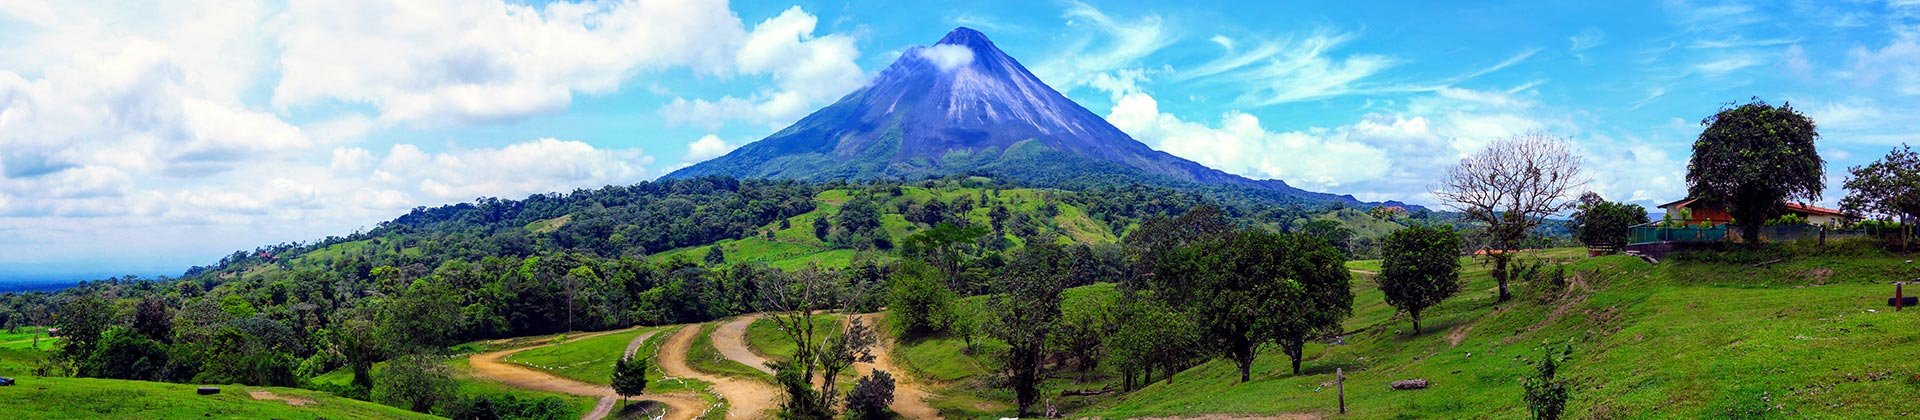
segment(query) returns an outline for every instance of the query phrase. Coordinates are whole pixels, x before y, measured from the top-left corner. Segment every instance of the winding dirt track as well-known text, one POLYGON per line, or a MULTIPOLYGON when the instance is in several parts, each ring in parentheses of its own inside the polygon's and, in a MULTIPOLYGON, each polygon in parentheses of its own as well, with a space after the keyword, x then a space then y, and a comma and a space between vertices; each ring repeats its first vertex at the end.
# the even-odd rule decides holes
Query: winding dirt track
POLYGON ((724 357, 771 375, 776 373, 767 364, 769 360, 751 350, 746 341, 745 334, 750 324, 761 317, 760 313, 740 316, 716 328, 711 337, 717 351, 724 357))
MULTIPOLYGON (((873 352, 875 357, 873 363, 857 363, 855 367, 860 375, 868 375, 873 370, 877 369, 888 372, 895 378, 894 400, 888 407, 903 417, 917 419, 933 419, 942 418, 937 410, 926 402, 929 394, 920 382, 894 363, 891 354, 895 344, 893 339, 884 333, 880 333, 877 345, 873 352)), ((870 327, 875 327, 882 313, 854 315, 870 327)))
MULTIPOLYGON (((554 343, 475 354, 469 358, 470 365, 477 376, 519 388, 594 397, 599 397, 598 405, 583 417, 584 420, 596 420, 604 418, 609 414, 619 396, 608 386, 581 382, 503 361, 505 357, 518 352, 550 346, 554 343)), ((692 419, 701 412, 702 403, 697 397, 683 394, 646 394, 633 399, 648 401, 654 401, 668 406, 668 418, 679 420, 692 419)), ((627 349, 628 355, 655 332, 648 332, 637 337, 629 343, 627 349)), ((583 334, 570 339, 571 341, 632 330, 624 329, 583 334)))
POLYGON ((694 338, 699 334, 701 327, 697 325, 689 325, 672 334, 657 356, 659 365, 667 375, 699 379, 713 384, 711 389, 722 396, 730 405, 726 419, 758 419, 771 418, 782 395, 780 390, 769 384, 755 380, 717 375, 701 372, 688 365, 687 356, 694 338))

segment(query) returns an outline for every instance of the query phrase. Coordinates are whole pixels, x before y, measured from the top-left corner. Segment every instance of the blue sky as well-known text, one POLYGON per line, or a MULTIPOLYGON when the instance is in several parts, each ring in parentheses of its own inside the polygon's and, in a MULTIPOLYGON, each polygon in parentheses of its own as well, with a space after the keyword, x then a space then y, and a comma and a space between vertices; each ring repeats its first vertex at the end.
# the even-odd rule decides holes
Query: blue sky
POLYGON ((1824 203, 1838 201, 1845 167, 1863 164, 1920 134, 1920 1, 1653 2, 1245 2, 997 1, 905 6, 891 1, 726 2, 689 0, 525 3, 496 1, 212 1, 133 6, 60 1, 0 0, 0 277, 176 272, 242 248, 353 232, 418 206, 640 182, 757 139, 860 86, 910 46, 932 43, 957 25, 979 29, 1050 84, 1151 146, 1247 177, 1281 179, 1308 189, 1434 205, 1428 190, 1436 173, 1492 140, 1534 130, 1569 137, 1584 152, 1592 189, 1610 198, 1655 205, 1683 194, 1685 161, 1700 121, 1724 104, 1753 97, 1792 104, 1819 122, 1830 183, 1824 203))

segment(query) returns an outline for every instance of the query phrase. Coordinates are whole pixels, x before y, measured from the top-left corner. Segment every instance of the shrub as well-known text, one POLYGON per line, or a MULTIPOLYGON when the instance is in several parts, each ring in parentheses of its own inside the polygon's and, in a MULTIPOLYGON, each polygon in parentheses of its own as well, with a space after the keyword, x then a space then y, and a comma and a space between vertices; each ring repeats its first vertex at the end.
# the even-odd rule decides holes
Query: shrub
POLYGON ((895 382, 892 376, 887 372, 874 369, 872 373, 859 379, 848 395, 845 404, 848 417, 856 419, 882 419, 891 417, 887 408, 894 398, 895 382))
POLYGON ((1558 420, 1564 412, 1570 393, 1565 379, 1558 376, 1559 367, 1564 364, 1571 352, 1570 347, 1562 346, 1558 354, 1549 349, 1535 365, 1536 369, 1535 375, 1529 377, 1523 382, 1524 398, 1534 419, 1558 420))

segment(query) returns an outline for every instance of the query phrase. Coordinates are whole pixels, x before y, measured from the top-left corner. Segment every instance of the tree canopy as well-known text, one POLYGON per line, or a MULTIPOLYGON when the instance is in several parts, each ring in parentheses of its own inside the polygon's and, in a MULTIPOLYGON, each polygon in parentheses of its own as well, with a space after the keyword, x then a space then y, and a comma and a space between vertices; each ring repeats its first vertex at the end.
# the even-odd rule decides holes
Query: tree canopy
POLYGON ((1787 103, 1776 107, 1756 98, 1752 102, 1723 108, 1717 113, 1702 120, 1705 129, 1695 141, 1687 175, 1689 196, 1706 205, 1725 209, 1742 229, 1742 237, 1747 243, 1758 244, 1761 226, 1784 212, 1786 201, 1817 201, 1824 188, 1824 161, 1818 154, 1815 143, 1819 136, 1814 122, 1787 103))
POLYGON ((1603 246, 1618 247, 1626 245, 1631 234, 1630 227, 1650 221, 1645 208, 1636 204, 1606 201, 1597 194, 1590 192, 1582 195, 1576 211, 1571 216, 1571 227, 1580 241, 1589 246, 1603 246))
POLYGON ((1383 247, 1384 260, 1377 282, 1388 304, 1408 313, 1412 319, 1414 333, 1418 334, 1421 312, 1462 290, 1458 278, 1460 241, 1458 233, 1448 227, 1415 226, 1396 231, 1388 236, 1383 247))

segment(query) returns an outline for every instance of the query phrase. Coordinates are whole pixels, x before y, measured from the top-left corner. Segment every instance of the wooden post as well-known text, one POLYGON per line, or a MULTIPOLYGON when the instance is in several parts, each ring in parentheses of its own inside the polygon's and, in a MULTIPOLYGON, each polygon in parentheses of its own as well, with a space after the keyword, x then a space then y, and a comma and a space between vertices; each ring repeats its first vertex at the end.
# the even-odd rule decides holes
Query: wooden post
POLYGON ((1896 291, 1894 300, 1895 304, 1894 305, 1897 312, 1901 310, 1904 302, 1903 294, 1902 290, 1903 282, 1899 283, 1896 283, 1896 291))
POLYGON ((1339 412, 1344 415, 1347 412, 1344 400, 1344 375, 1343 368, 1336 368, 1336 383, 1339 407, 1339 412))

